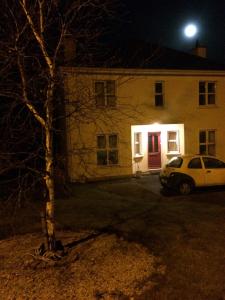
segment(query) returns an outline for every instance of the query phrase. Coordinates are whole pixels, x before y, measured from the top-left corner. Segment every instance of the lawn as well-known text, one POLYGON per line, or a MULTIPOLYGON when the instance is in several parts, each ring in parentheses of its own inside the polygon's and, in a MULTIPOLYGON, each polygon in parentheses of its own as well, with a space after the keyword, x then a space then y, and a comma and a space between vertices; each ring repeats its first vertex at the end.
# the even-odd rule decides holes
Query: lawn
MULTIPOLYGON (((95 278, 98 282, 94 293, 90 294, 84 299, 148 299, 225 299, 225 217, 225 189, 216 189, 205 191, 198 191, 189 196, 183 196, 173 195, 167 196, 151 192, 157 190, 157 181, 156 176, 145 176, 141 178, 71 186, 71 196, 57 199, 56 206, 56 216, 59 235, 69 244, 73 239, 78 241, 84 237, 95 233, 96 237, 79 244, 71 250, 77 258, 77 250, 80 256, 69 269, 84 270, 88 276, 79 277, 79 281, 91 286, 90 279, 95 278), (111 286, 108 291, 104 282, 109 282, 111 286)), ((0 247, 4 243, 13 243, 12 237, 8 239, 10 235, 31 233, 40 231, 39 216, 36 202, 10 212, 6 207, 2 208, 0 242, 0 247)), ((30 240, 29 248, 32 241, 40 241, 40 235, 37 239, 32 235, 28 235, 30 240)), ((68 281, 67 268, 63 265, 65 275, 68 281)), ((57 295, 54 299, 67 299, 57 295)), ((59 265, 51 267, 58 271, 59 265)), ((45 268, 46 272, 50 272, 48 268, 45 268)), ((77 295, 75 299, 81 299, 77 295)), ((71 286, 71 296, 73 291, 71 286)))

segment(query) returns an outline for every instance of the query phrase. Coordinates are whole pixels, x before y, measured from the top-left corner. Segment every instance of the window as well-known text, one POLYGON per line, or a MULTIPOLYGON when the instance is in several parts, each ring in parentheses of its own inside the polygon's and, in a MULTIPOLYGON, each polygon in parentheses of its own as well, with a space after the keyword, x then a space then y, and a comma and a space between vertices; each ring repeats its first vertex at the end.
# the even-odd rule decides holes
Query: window
POLYGON ((179 145, 178 132, 176 131, 168 131, 167 133, 168 149, 168 153, 173 152, 179 152, 179 145))
POLYGON ((99 107, 115 107, 116 105, 116 92, 115 81, 113 80, 108 80, 104 81, 96 81, 94 86, 95 92, 95 96, 96 106, 99 107))
POLYGON ((225 163, 217 159, 212 158, 208 157, 203 157, 203 161, 204 161, 205 168, 209 169, 220 168, 225 168, 225 163))
POLYGON ((176 168, 180 168, 182 166, 183 160, 181 157, 175 157, 177 158, 172 158, 168 164, 167 165, 167 166, 176 168))
POLYGON ((199 133, 199 152, 200 154, 215 155, 215 146, 216 148, 215 139, 215 130, 201 130, 199 133))
POLYGON ((195 169, 201 169, 202 167, 201 161, 200 158, 195 158, 191 160, 188 165, 188 168, 195 169))
POLYGON ((97 138, 97 164, 100 165, 114 165, 118 164, 118 137, 116 134, 104 135, 98 135, 97 138))
POLYGON ((199 104, 200 106, 205 105, 214 105, 215 103, 216 93, 215 95, 216 89, 216 84, 217 83, 213 82, 200 81, 199 84, 199 104))
POLYGON ((137 132, 135 133, 134 134, 134 155, 141 155, 142 150, 141 148, 141 144, 142 136, 141 132, 137 132))
POLYGON ((162 81, 158 81, 156 82, 155 83, 155 106, 159 107, 164 105, 164 83, 162 81))

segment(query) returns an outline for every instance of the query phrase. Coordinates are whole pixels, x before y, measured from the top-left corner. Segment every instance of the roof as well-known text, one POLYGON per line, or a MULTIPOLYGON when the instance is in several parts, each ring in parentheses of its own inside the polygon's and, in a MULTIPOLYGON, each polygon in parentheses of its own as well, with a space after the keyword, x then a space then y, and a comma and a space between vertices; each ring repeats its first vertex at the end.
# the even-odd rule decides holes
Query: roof
POLYGON ((102 47, 98 53, 98 55, 89 55, 89 63, 85 63, 85 67, 99 67, 122 68, 162 69, 187 70, 218 70, 225 71, 225 65, 214 61, 184 52, 173 49, 166 47, 161 46, 140 41, 133 42, 127 42, 116 46, 116 47, 107 45, 106 48, 102 47))

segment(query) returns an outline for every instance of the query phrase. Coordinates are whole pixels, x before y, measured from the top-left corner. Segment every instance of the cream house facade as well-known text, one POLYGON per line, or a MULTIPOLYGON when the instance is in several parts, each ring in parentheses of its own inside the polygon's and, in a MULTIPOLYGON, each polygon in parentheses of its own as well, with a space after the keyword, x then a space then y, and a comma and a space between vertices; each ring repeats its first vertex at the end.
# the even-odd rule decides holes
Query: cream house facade
POLYGON ((173 157, 185 154, 205 153, 218 156, 225 161, 225 70, 204 68, 183 69, 167 68, 122 68, 116 67, 112 68, 92 67, 86 68, 62 67, 61 72, 64 82, 64 91, 66 102, 66 110, 69 117, 66 120, 67 166, 69 181, 80 181, 130 175, 141 173, 157 171, 173 157))

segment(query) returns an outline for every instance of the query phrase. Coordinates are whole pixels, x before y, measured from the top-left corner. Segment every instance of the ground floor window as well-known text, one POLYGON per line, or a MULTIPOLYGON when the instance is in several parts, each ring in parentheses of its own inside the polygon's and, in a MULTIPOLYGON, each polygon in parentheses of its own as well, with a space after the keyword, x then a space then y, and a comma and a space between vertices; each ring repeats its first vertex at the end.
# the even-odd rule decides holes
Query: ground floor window
POLYGON ((215 133, 215 130, 200 130, 199 135, 199 153, 201 154, 205 154, 214 156, 216 151, 215 133))
POLYGON ((116 134, 100 134, 102 135, 97 135, 97 165, 114 165, 118 164, 118 135, 116 134))
POLYGON ((137 157, 137 155, 141 155, 142 151, 141 147, 142 133, 140 132, 135 132, 134 135, 134 153, 137 157))
POLYGON ((179 136, 178 131, 168 131, 167 134, 167 143, 168 147, 167 151, 168 153, 179 152, 179 136))

